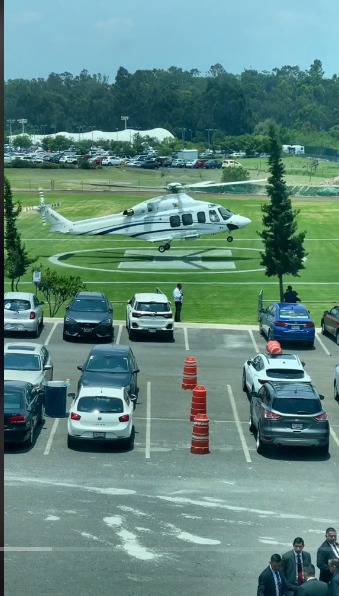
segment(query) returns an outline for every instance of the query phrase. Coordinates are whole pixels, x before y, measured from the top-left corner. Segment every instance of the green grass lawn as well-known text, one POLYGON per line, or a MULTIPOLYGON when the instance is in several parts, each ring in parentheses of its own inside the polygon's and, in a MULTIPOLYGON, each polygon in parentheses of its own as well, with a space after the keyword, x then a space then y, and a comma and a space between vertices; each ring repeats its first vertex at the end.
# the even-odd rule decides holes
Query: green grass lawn
MULTIPOLYGON (((65 235, 50 233, 47 226, 43 225, 40 216, 33 211, 23 212, 19 217, 18 228, 31 256, 38 256, 38 262, 56 269, 63 275, 79 275, 88 285, 88 289, 104 290, 114 304, 115 319, 125 319, 125 302, 137 291, 151 291, 159 286, 171 299, 173 289, 178 281, 183 283, 184 293, 183 320, 193 322, 256 323, 258 292, 263 288, 265 300, 274 301, 278 299, 278 285, 275 278, 267 278, 260 267, 260 251, 262 243, 256 232, 261 229, 261 205, 266 199, 262 197, 226 197, 222 195, 197 195, 196 199, 216 202, 237 213, 250 217, 253 224, 235 233, 233 244, 227 243, 225 235, 221 234, 192 241, 174 241, 170 251, 161 256, 157 250, 157 245, 120 236, 100 237, 69 237, 65 235), (200 270, 181 268, 181 258, 177 268, 171 268, 177 250, 188 250, 200 255, 202 266, 200 270), (236 267, 235 271, 211 270, 205 269, 211 260, 220 262, 221 267, 226 260, 234 262, 236 267), (66 252, 61 262, 65 265, 77 266, 81 269, 63 267, 48 262, 49 256, 66 252), (210 257, 209 249, 228 249, 233 253, 229 256, 210 257), (132 256, 126 255, 125 250, 151 249, 152 256, 140 254, 132 256), (127 261, 137 262, 136 270, 127 271, 120 268, 127 261), (155 268, 153 257, 163 261, 163 268, 155 268), (94 267, 105 271, 93 271, 94 267)), ((317 200, 293 199, 293 206, 301 211, 298 220, 299 229, 307 231, 305 245, 308 253, 306 265, 298 278, 285 278, 285 285, 290 282, 297 290, 304 303, 308 306, 315 321, 319 325, 322 311, 339 300, 339 236, 338 232, 339 210, 339 200, 321 199, 317 200)), ((46 193, 46 201, 61 202, 57 210, 67 218, 76 220, 118 212, 156 194, 151 192, 141 198, 139 193, 63 193, 46 193)), ((14 192, 14 199, 20 199, 24 207, 36 204, 38 199, 35 193, 14 192)), ((31 271, 21 280, 20 289, 33 288, 31 271)), ((57 316, 62 316, 64 311, 60 310, 57 316)))

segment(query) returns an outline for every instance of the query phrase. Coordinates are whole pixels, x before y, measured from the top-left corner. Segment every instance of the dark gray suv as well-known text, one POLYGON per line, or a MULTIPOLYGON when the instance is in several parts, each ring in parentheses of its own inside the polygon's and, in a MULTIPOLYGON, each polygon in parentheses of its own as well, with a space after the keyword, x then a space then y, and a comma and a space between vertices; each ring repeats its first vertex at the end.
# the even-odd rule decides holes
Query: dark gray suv
POLYGON ((327 415, 322 406, 321 401, 322 397, 311 383, 273 382, 266 382, 260 389, 258 393, 251 392, 250 414, 249 427, 251 432, 256 434, 257 452, 263 452, 268 446, 297 446, 316 447, 319 453, 326 455, 329 449, 329 424, 327 415))
POLYGON ((66 308, 66 313, 64 318, 63 335, 63 340, 74 338, 102 338, 112 343, 114 335, 113 326, 113 308, 107 297, 103 293, 99 292, 82 291, 77 294, 66 308))

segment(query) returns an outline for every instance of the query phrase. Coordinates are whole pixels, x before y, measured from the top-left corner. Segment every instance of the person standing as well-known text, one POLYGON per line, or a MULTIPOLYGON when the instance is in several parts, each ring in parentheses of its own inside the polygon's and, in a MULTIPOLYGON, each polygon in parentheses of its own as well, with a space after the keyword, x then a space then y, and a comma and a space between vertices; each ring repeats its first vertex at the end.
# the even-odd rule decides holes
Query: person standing
POLYGON ((179 282, 173 292, 173 295, 175 303, 175 319, 174 317, 175 322, 180 322, 181 320, 181 313, 183 298, 182 284, 180 283, 179 282))
POLYGON ((328 563, 329 559, 339 558, 339 545, 337 542, 337 531, 332 527, 326 529, 325 540, 318 549, 317 554, 317 566, 320 571, 319 579, 327 583, 328 584, 332 578, 332 574, 329 568, 328 563))
POLYGON ((284 573, 288 586, 289 592, 289 596, 292 596, 297 593, 298 587, 304 582, 303 575, 303 568, 311 564, 311 556, 308 552, 304 551, 304 540, 300 537, 296 537, 293 542, 293 549, 287 552, 282 555, 282 570, 284 573))
POLYGON ((315 578, 315 568, 313 564, 308 565, 310 566, 305 566, 303 573, 304 579, 304 583, 299 587, 297 592, 298 596, 328 596, 328 587, 326 583, 315 578))
POLYGON ((301 302, 300 297, 299 299, 298 293, 294 290, 293 290, 291 285, 289 285, 288 284, 287 289, 283 295, 283 302, 288 303, 294 303, 301 302))
POLYGON ((288 589, 284 574, 281 571, 281 556, 278 554, 273 554, 270 559, 269 565, 259 576, 258 581, 257 596, 288 596, 288 589))
POLYGON ((337 558, 335 559, 329 559, 328 564, 329 565, 329 569, 333 575, 332 579, 329 585, 329 592, 330 596, 339 596, 339 559, 337 558))

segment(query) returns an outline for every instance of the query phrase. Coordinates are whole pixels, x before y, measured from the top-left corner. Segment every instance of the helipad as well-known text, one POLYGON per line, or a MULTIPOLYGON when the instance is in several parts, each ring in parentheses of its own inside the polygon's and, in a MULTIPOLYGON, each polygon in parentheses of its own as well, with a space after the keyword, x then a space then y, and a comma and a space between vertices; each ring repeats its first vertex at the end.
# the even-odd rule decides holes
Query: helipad
MULTIPOLYGON (((195 251, 189 250, 171 250, 158 256, 154 253, 154 249, 149 250, 145 250, 125 250, 125 257, 153 257, 152 260, 147 261, 147 266, 151 265, 152 269, 166 270, 170 269, 181 270, 187 269, 199 271, 216 270, 228 270, 236 268, 234 261, 229 260, 232 255, 232 250, 203 249, 199 249, 195 251), (225 258, 225 261, 220 260, 225 258)), ((127 260, 122 262, 118 265, 118 269, 125 270, 131 270, 140 269, 141 265, 139 260, 135 261, 133 260, 129 261, 127 260)), ((143 265, 145 267, 146 261, 143 265)))

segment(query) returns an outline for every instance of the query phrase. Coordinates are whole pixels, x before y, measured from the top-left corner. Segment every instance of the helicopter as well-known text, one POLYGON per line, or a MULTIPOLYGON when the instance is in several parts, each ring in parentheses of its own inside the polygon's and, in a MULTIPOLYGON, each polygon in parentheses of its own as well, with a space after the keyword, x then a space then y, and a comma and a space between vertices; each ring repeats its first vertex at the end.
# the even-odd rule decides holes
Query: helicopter
POLYGON ((117 214, 85 219, 80 221, 71 221, 62 216, 45 203, 43 192, 40 190, 40 205, 33 208, 40 213, 44 221, 51 225, 51 231, 71 235, 108 235, 119 234, 160 244, 158 248, 160 254, 170 249, 172 240, 183 239, 195 239, 208 234, 227 233, 227 242, 233 242, 233 232, 250 224, 251 220, 247 217, 234 213, 219 204, 194 199, 185 193, 185 189, 200 190, 205 191, 214 186, 231 185, 253 182, 263 182, 267 180, 220 183, 215 183, 208 181, 186 185, 176 182, 169 183, 165 187, 168 193, 142 202, 117 214))

